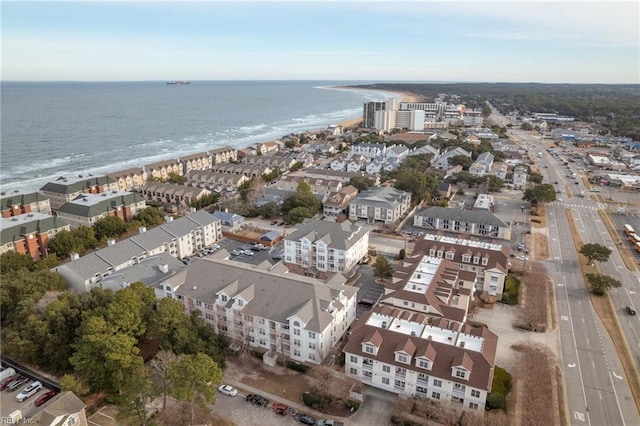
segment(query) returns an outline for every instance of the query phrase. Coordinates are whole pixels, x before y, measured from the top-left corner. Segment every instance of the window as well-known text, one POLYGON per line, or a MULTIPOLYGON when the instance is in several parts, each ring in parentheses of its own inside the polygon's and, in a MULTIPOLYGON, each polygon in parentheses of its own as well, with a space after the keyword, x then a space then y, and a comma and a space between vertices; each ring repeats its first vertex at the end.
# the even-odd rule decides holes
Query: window
POLYGON ((400 388, 404 389, 405 385, 405 382, 401 380, 395 380, 394 382, 394 386, 400 388))
POLYGON ((358 370, 355 368, 350 368, 350 374, 355 375, 357 375, 358 370))
POLYGON ((316 347, 315 343, 311 342, 309 344, 309 349, 311 349, 315 350, 316 348, 316 347))
POLYGON ((434 379, 433 382, 434 387, 442 387, 442 380, 436 379, 434 379))
POLYGON ((301 324, 297 321, 294 321, 293 325, 295 326, 293 327, 299 327, 300 325, 301 324))
POLYGON ((462 255, 462 261, 468 263, 470 262, 471 258, 471 256, 467 254, 463 254, 465 255, 462 255))
POLYGON ((476 403, 471 402, 470 404, 469 402, 469 407, 470 409, 474 409, 477 410, 478 408, 478 404, 476 403))
POLYGON ((203 303, 202 305, 202 301, 198 300, 196 300, 196 306, 201 307, 202 307, 203 303))
POLYGON ((239 298, 238 303, 238 305, 242 307, 244 303, 242 299, 241 301, 239 298))
POLYGON ((471 396, 475 398, 480 398, 480 391, 478 390, 471 390, 471 396))
POLYGON ((382 384, 389 385, 390 383, 390 379, 388 378, 383 377, 382 380, 382 384))
POLYGON ((300 330, 298 329, 294 329, 294 335, 298 335, 299 337, 300 333, 300 330))
POLYGON ((418 361, 418 366, 421 368, 429 369, 430 363, 430 362, 426 360, 421 359, 419 360, 418 361))
POLYGON ((397 359, 398 361, 403 363, 407 363, 407 361, 408 357, 405 355, 397 355, 397 359))
POLYGON ((228 299, 226 295, 221 295, 221 301, 223 302, 227 302, 228 299))
POLYGON ((458 390, 464 392, 466 388, 466 386, 462 384, 458 383, 455 383, 454 386, 454 390, 458 390))
POLYGON ((358 357, 353 355, 350 356, 350 361, 353 363, 357 363, 358 361, 358 357))
POLYGON ((314 360, 315 362, 316 358, 315 354, 311 353, 308 356, 308 357, 310 360, 314 360))
POLYGON ((478 264, 479 262, 479 258, 478 256, 474 256, 473 258, 473 262, 474 264, 478 264))
POLYGON ((452 401, 456 403, 464 404, 464 399, 460 397, 454 396, 452 396, 452 401))
POLYGON ((301 346, 301 343, 299 339, 294 339, 294 346, 301 346))
POLYGON ((466 378, 466 371, 458 369, 456 369, 455 376, 461 378, 466 378))
POLYGON ((316 332, 309 331, 308 336, 310 337, 308 338, 314 339, 316 338, 315 333, 316 332))
POLYGON ((446 251, 445 257, 446 259, 451 260, 453 259, 453 252, 449 251, 447 253, 446 251))
POLYGON ((388 373, 390 373, 390 366, 388 365, 383 365, 383 372, 388 373))
POLYGON ((299 357, 300 357, 301 353, 299 349, 294 349, 294 356, 299 357))
POLYGON ((375 354, 375 351, 374 347, 370 346, 371 345, 366 345, 365 348, 365 352, 373 354, 375 354))
POLYGON ((434 399, 438 399, 439 401, 440 397, 440 394, 441 393, 433 391, 435 392, 432 392, 432 398, 434 399))

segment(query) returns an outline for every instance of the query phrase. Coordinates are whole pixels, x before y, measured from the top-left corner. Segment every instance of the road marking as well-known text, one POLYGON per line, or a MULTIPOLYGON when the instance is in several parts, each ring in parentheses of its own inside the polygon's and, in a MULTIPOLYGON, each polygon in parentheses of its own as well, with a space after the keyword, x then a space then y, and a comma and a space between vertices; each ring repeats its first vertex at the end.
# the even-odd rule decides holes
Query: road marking
POLYGON ((584 413, 580 412, 574 411, 574 419, 579 420, 583 422, 585 421, 585 417, 584 413))
POLYGON ((569 317, 565 315, 562 315, 561 318, 561 320, 568 321, 569 319, 569 317))
POLYGON ((576 367, 576 364, 575 363, 571 363, 569 364, 566 365, 570 368, 572 368, 576 367))
POLYGON ((564 285, 564 283, 558 283, 557 286, 559 287, 563 287, 564 285))
POLYGON ((614 371, 614 373, 612 373, 614 377, 615 377, 620 380, 624 379, 623 378, 623 376, 621 376, 617 375, 614 371))

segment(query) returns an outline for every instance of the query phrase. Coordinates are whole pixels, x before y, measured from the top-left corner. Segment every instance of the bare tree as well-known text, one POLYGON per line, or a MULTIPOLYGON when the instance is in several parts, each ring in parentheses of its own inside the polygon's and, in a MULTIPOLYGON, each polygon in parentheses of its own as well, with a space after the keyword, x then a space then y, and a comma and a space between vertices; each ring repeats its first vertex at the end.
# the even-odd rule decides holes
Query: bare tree
POLYGON ((163 402, 162 409, 166 409, 167 398, 170 382, 168 371, 170 366, 177 360, 177 356, 172 351, 164 350, 160 350, 153 359, 149 362, 148 367, 150 371, 152 380, 155 386, 163 396, 163 402))

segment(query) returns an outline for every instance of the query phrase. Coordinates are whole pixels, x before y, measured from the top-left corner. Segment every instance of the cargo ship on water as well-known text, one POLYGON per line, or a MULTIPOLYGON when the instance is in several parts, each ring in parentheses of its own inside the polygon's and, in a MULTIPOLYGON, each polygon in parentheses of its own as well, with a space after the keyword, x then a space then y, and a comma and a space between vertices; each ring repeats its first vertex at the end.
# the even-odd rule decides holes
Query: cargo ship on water
POLYGON ((172 81, 165 83, 168 85, 187 85, 191 83, 188 81, 172 81))

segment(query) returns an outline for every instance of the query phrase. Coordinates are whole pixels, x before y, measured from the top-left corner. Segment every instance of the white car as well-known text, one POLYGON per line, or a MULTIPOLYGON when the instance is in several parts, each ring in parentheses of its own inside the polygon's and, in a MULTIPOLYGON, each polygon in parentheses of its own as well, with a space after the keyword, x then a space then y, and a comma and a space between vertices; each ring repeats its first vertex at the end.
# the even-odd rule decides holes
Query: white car
POLYGON ((247 256, 253 256, 256 254, 251 250, 243 250, 243 254, 247 256))
POLYGON ((24 402, 23 401, 37 393, 39 390, 43 389, 43 384, 39 381, 35 381, 26 387, 16 396, 16 400, 20 402, 24 402))
POLYGON ((231 396, 236 396, 238 392, 237 389, 229 385, 222 385, 218 387, 218 391, 226 395, 231 396))

